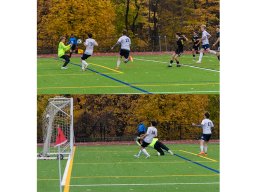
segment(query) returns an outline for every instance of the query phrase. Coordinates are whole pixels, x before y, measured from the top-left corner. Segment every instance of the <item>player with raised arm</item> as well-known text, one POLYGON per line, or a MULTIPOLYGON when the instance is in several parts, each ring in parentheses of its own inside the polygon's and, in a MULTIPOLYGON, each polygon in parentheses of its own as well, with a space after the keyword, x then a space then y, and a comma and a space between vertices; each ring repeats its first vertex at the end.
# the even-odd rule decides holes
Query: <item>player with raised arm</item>
MULTIPOLYGON (((217 51, 220 52, 220 29, 218 25, 216 28, 216 35, 217 39, 213 45, 213 47, 216 47, 217 44, 217 51)), ((218 59, 220 60, 220 55, 218 55, 218 59)))
POLYGON ((117 45, 121 45, 120 54, 120 56, 118 57, 116 69, 118 69, 119 70, 122 58, 123 57, 125 58, 124 63, 126 63, 130 61, 133 61, 132 56, 131 58, 130 53, 131 39, 127 36, 127 32, 125 29, 122 34, 124 34, 118 39, 117 43, 110 49, 113 50, 117 45))
POLYGON ((156 130, 157 122, 155 121, 151 121, 151 125, 152 126, 148 127, 146 134, 145 134, 139 138, 142 140, 142 144, 140 145, 141 147, 139 152, 136 156, 135 154, 134 157, 139 158, 142 152, 146 155, 146 158, 149 158, 150 156, 146 150, 145 148, 152 142, 154 137, 157 137, 157 128, 156 130))
POLYGON ((177 39, 176 44, 177 42, 177 48, 170 61, 170 65, 169 63, 168 67, 172 67, 172 65, 175 59, 177 66, 177 67, 181 67, 180 63, 178 59, 178 57, 180 57, 183 52, 184 46, 184 41, 187 41, 188 40, 185 35, 183 35, 180 33, 176 33, 176 37, 177 39))
POLYGON ((70 50, 70 49, 72 45, 72 44, 67 45, 67 46, 64 44, 66 39, 66 37, 62 36, 60 39, 60 41, 58 47, 58 57, 64 59, 65 61, 65 62, 61 68, 62 69, 68 69, 67 66, 70 61, 70 59, 68 55, 64 53, 69 50, 70 50))
POLYGON ((202 61, 203 55, 205 50, 206 52, 216 55, 219 59, 218 55, 219 57, 219 53, 215 52, 217 51, 210 50, 209 39, 211 36, 206 30, 206 25, 201 25, 202 37, 199 42, 198 45, 202 42, 202 47, 200 51, 199 61, 198 59, 197 63, 201 63, 202 61))
POLYGON ((75 34, 71 34, 71 36, 70 36, 68 44, 72 44, 70 51, 69 57, 71 58, 72 54, 77 50, 77 40, 75 36, 73 35, 75 34))
POLYGON ((86 39, 86 42, 85 40, 84 44, 86 48, 86 50, 85 50, 83 55, 81 56, 82 64, 82 71, 85 71, 87 68, 89 64, 85 61, 91 56, 92 56, 94 48, 94 46, 98 46, 98 44, 92 37, 94 36, 90 33, 88 33, 88 39, 86 39))
POLYGON ((195 61, 196 57, 195 59, 196 54, 198 54, 199 50, 199 46, 200 42, 199 39, 200 39, 197 32, 195 31, 194 30, 192 40, 193 44, 192 51, 193 58, 195 61))
POLYGON ((204 118, 201 123, 202 124, 198 124, 198 125, 194 123, 192 123, 192 126, 201 127, 203 131, 203 133, 201 137, 200 144, 200 153, 197 155, 205 155, 206 157, 208 148, 208 143, 211 137, 212 133, 212 129, 214 126, 213 122, 208 118, 210 118, 210 114, 211 113, 207 112, 204 114, 204 118))

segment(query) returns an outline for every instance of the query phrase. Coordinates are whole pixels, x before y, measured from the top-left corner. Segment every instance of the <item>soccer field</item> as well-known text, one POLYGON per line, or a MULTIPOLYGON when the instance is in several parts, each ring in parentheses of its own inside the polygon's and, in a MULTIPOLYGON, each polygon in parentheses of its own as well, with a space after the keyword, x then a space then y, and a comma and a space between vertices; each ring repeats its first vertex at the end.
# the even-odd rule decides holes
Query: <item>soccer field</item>
MULTIPOLYGON (((64 192, 83 192, 87 191, 96 192, 123 192, 134 191, 138 192, 157 191, 167 191, 190 192, 194 191, 199 192, 219 192, 219 144, 209 144, 209 153, 207 157, 199 157, 196 155, 199 150, 198 144, 175 144, 173 145, 166 145, 174 151, 175 155, 157 156, 155 150, 148 148, 148 152, 152 155, 149 159, 145 159, 145 155, 138 159, 133 157, 139 150, 137 145, 124 145, 102 146, 80 146, 76 147, 70 180, 70 185, 65 186, 64 192)), ((38 192, 55 192, 59 190, 58 171, 58 161, 52 160, 46 161, 42 160, 38 160, 38 178, 37 180, 38 192)), ((63 159, 62 163, 63 169, 66 162, 63 159)))
POLYGON ((56 60, 56 58, 38 58, 38 76, 37 74, 38 82, 37 89, 39 94, 130 94, 149 94, 147 93, 162 94, 215 94, 219 94, 219 62, 215 56, 209 55, 205 55, 201 64, 196 64, 191 55, 183 55, 180 59, 181 63, 183 66, 179 68, 175 65, 171 68, 167 68, 170 58, 170 54, 164 54, 160 55, 132 55, 134 58, 134 62, 126 64, 122 63, 120 71, 115 69, 116 65, 117 56, 92 56, 87 60, 90 65, 88 70, 84 72, 81 71, 80 64, 80 57, 71 57, 71 63, 68 70, 62 70, 60 69, 63 63, 61 60, 56 60))

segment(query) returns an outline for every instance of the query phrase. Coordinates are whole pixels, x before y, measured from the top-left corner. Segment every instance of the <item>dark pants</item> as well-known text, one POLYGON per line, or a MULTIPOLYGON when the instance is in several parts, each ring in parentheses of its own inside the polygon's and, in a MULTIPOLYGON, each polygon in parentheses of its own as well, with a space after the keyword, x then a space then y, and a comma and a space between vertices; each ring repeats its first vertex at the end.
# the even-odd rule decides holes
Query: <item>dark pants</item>
POLYGON ((59 58, 61 58, 65 60, 65 64, 64 62, 63 67, 66 67, 70 61, 70 57, 68 55, 64 55, 59 58))
POLYGON ((154 150, 155 149, 161 154, 159 155, 164 155, 164 153, 163 148, 166 152, 167 150, 168 152, 169 148, 159 141, 157 141, 154 146, 154 150))

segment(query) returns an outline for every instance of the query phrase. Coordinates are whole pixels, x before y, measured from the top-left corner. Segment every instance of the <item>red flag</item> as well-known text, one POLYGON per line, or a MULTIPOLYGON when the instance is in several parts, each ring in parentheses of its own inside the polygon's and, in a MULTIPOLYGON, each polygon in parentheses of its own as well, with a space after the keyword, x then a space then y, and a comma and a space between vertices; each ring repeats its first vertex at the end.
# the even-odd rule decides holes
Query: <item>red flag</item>
POLYGON ((66 143, 67 141, 67 140, 61 128, 59 126, 57 132, 58 130, 58 133, 56 138, 55 147, 60 146, 66 143))

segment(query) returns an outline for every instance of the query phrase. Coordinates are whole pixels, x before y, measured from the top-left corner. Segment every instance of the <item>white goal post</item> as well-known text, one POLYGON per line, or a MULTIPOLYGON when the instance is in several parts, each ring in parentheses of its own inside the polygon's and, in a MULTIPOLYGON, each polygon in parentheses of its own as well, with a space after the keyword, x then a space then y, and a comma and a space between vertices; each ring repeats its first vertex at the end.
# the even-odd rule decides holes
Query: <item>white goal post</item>
POLYGON ((48 104, 43 114, 42 122, 43 142, 43 147, 42 152, 38 154, 38 159, 56 159, 60 158, 63 159, 67 159, 71 156, 74 144, 74 140, 73 117, 73 98, 55 97, 48 100, 48 104), (56 137, 58 132, 57 128, 61 128, 63 132, 67 139, 66 143, 60 147, 61 152, 59 156, 58 149, 54 146, 56 141, 56 137))

